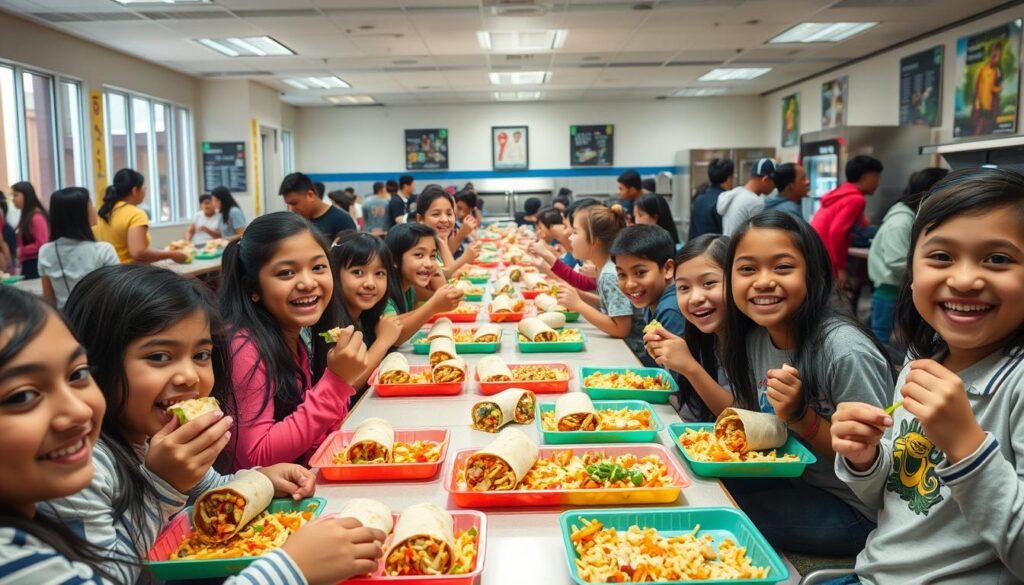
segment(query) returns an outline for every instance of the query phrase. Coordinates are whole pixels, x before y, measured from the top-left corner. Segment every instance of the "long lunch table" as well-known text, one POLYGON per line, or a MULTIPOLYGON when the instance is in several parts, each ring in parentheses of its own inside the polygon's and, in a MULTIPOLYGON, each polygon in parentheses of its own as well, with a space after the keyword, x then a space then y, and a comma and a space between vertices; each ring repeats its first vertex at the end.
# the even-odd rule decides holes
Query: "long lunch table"
MULTIPOLYGON (((162 260, 151 264, 154 266, 162 267, 186 276, 199 278, 221 270, 221 257, 214 258, 216 259, 202 260, 195 260, 191 263, 183 264, 176 263, 170 260, 162 260)), ((31 279, 17 282, 12 286, 41 297, 43 293, 42 288, 41 279, 31 279)))

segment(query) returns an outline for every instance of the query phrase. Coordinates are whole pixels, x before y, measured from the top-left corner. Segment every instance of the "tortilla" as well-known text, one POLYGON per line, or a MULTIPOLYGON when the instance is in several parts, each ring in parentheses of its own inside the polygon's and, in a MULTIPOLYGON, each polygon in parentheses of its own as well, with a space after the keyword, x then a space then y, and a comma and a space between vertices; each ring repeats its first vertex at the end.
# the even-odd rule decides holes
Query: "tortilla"
POLYGON ((534 421, 536 400, 535 395, 529 390, 509 388, 488 399, 479 401, 472 406, 471 415, 473 421, 472 428, 488 432, 497 433, 501 427, 511 422, 525 424, 534 421))
POLYGON ((457 357, 456 347, 452 338, 444 337, 437 337, 430 342, 429 357, 429 361, 432 366, 444 361, 457 357))
POLYGON ((566 325, 566 318, 563 312, 546 312, 537 316, 536 318, 550 327, 554 329, 560 329, 566 325))
POLYGON ((488 323, 480 326, 473 334, 473 343, 495 343, 501 340, 502 330, 500 325, 488 323))
POLYGON ((522 320, 518 326, 518 331, 532 342, 546 342, 557 341, 558 335, 556 331, 545 323, 537 318, 528 318, 522 320))
POLYGON ((465 475, 467 485, 471 491, 504 491, 513 490, 536 462, 539 456, 539 448, 527 435, 515 428, 506 428, 486 447, 474 453, 467 459, 465 475))
POLYGON ((490 307, 490 313, 507 313, 514 312, 512 299, 506 294, 499 294, 493 298, 490 307))
POLYGON ((714 431, 716 436, 726 442, 728 447, 738 453, 780 448, 785 444, 788 438, 787 426, 774 414, 757 412, 734 408, 726 408, 721 413, 715 423, 714 431), (737 439, 741 444, 737 445, 732 439, 737 439), (745 441, 741 439, 745 435, 745 441))
POLYGON ((443 317, 438 319, 428 332, 427 338, 431 341, 439 337, 454 339, 453 324, 450 319, 446 317, 443 317))
POLYGON ((559 304, 556 298, 546 293, 542 293, 535 296, 534 303, 537 308, 544 312, 565 312, 565 308, 559 304))
POLYGON ((391 543, 384 555, 385 573, 389 575, 397 574, 393 565, 392 552, 401 547, 411 540, 422 538, 428 539, 438 545, 439 549, 434 559, 438 561, 437 566, 420 566, 418 574, 436 574, 441 575, 450 573, 455 561, 454 520, 451 515, 434 504, 426 503, 407 507, 401 514, 395 526, 391 543))
POLYGON ((488 355, 480 359, 477 363, 476 370, 478 381, 483 382, 508 382, 513 380, 512 372, 504 360, 500 357, 496 355, 488 355))
POLYGON ((406 357, 402 354, 397 352, 392 352, 386 356, 379 367, 379 371, 378 382, 382 384, 399 384, 408 383, 411 377, 409 364, 406 357))
POLYGON ((556 402, 555 417, 558 431, 596 431, 598 422, 595 408, 589 396, 582 392, 573 392, 562 395, 556 402))
POLYGON ((504 276, 497 280, 492 288, 492 292, 495 294, 511 293, 515 290, 510 278, 508 276, 504 276))
POLYGON ((193 522, 196 531, 212 542, 220 542, 229 539, 268 508, 273 498, 275 489, 270 479, 264 474, 254 470, 242 470, 235 474, 234 478, 223 486, 206 491, 196 500, 193 510, 193 522))
POLYGON ((385 504, 376 500, 361 498, 357 498, 348 501, 339 512, 338 516, 355 518, 361 522, 364 527, 376 528, 389 535, 394 527, 394 522, 391 509, 385 504))
POLYGON ((467 365, 465 359, 456 357, 452 359, 446 360, 435 365, 432 370, 432 379, 434 383, 447 383, 464 382, 466 378, 467 365))
POLYGON ((538 285, 546 283, 547 279, 543 274, 535 273, 528 273, 523 275, 523 281, 527 289, 535 289, 538 285))
POLYGON ((174 404, 165 410, 178 418, 180 426, 203 415, 210 412, 215 412, 220 410, 220 406, 216 398, 210 397, 191 399, 174 404))
POLYGON ((394 431, 390 423, 384 419, 373 417, 359 423, 345 452, 346 458, 351 464, 372 463, 389 463, 393 461, 393 447, 395 439, 394 431))

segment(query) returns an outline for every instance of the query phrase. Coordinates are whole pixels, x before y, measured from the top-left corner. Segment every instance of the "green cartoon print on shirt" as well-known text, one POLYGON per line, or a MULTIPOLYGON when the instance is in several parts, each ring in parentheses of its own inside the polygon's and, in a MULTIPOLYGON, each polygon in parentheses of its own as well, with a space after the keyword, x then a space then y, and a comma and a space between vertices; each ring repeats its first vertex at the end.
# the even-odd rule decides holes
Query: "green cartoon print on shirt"
POLYGON ((910 510, 919 515, 927 515, 932 506, 943 500, 940 490, 941 484, 934 469, 942 459, 942 454, 925 435, 920 423, 917 419, 905 419, 900 422, 899 436, 893 443, 893 465, 886 483, 886 489, 899 495, 900 499, 908 502, 910 510))

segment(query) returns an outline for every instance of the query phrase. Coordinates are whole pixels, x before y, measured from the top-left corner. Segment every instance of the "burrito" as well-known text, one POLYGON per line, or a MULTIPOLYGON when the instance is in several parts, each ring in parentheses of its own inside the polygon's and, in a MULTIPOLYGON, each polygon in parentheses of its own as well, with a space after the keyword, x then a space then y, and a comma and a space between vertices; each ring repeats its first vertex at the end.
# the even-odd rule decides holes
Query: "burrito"
POLYGON ((539 456, 539 448, 527 435, 515 428, 505 428, 491 444, 471 455, 466 461, 465 481, 471 491, 512 491, 536 462, 539 456))
POLYGON ((551 327, 537 318, 528 318, 522 320, 518 326, 518 331, 528 339, 533 342, 548 342, 557 341, 558 337, 557 332, 551 327))
POLYGON ((535 297, 534 302, 535 306, 541 311, 546 312, 565 312, 566 310, 554 297, 546 293, 541 293, 535 297))
POLYGON ((452 321, 446 317, 438 319, 429 331, 427 337, 430 342, 439 337, 454 339, 454 334, 452 321))
POLYGON ((563 312, 546 312, 537 316, 536 318, 550 327, 554 329, 559 329, 564 327, 566 323, 566 318, 563 312))
POLYGON ((374 464, 389 463, 393 461, 393 448, 395 440, 394 430, 389 422, 383 419, 374 417, 366 419, 357 425, 353 436, 345 451, 346 459, 350 464, 374 464))
POLYGON ((453 339, 448 337, 437 337, 430 342, 429 357, 429 362, 432 367, 441 362, 455 358, 457 355, 453 339))
POLYGON ((783 446, 789 437, 786 426, 776 415, 733 408, 725 408, 716 421, 714 428, 715 435, 729 450, 740 454, 752 451, 771 449, 776 449, 783 446))
POLYGON ((490 307, 490 313, 509 313, 514 312, 512 299, 506 294, 499 294, 493 298, 490 307))
POLYGON ((582 392, 570 392, 559 397, 555 406, 555 417, 558 431, 596 431, 598 426, 597 415, 593 404, 588 395, 582 392))
POLYGON ((392 576, 425 575, 444 575, 450 573, 455 563, 455 552, 454 520, 451 515, 434 504, 426 503, 412 506, 403 510, 394 529, 393 539, 385 554, 385 574, 392 576))
POLYGON ((394 525, 392 513, 389 507, 383 503, 376 500, 361 498, 357 498, 349 501, 344 505, 338 515, 342 517, 350 517, 359 520, 364 527, 377 528, 386 534, 390 534, 394 525))
POLYGON ((432 370, 432 379, 434 383, 447 383, 464 382, 466 379, 466 373, 467 365, 464 358, 455 358, 446 360, 435 365, 432 370))
POLYGON ((500 339, 502 332, 501 327, 496 324, 486 324, 480 326, 474 333, 472 339, 474 343, 497 343, 500 339))
POLYGON ((409 383, 411 378, 410 367, 406 358, 403 354, 396 352, 392 352, 386 356, 379 367, 379 373, 378 382, 382 384, 402 384, 409 383))
POLYGON ((537 273, 528 273, 523 275, 523 281, 527 289, 534 289, 541 285, 546 284, 547 279, 544 275, 537 273))
POLYGON ((477 377, 480 382, 509 382, 513 381, 512 373, 505 361, 501 357, 494 355, 489 355, 480 359, 476 364, 477 377))
POLYGON ((197 499, 193 509, 193 522, 196 531, 208 540, 218 542, 227 540, 237 533, 252 520, 264 512, 272 501, 275 489, 270 479, 264 474, 254 470, 243 470, 236 473, 231 481, 221 487, 206 491, 197 499))
POLYGON ((524 274, 522 268, 517 266, 512 266, 508 271, 508 276, 512 282, 518 282, 522 279, 524 274))
POLYGON ((220 410, 220 406, 216 398, 210 397, 206 397, 186 400, 175 404, 165 409, 179 420, 179 424, 182 425, 203 415, 210 412, 215 412, 220 410))
POLYGON ((536 399, 534 394, 528 390, 518 389, 508 389, 487 400, 479 401, 472 406, 473 429, 495 433, 504 425, 513 421, 520 424, 526 424, 534 420, 536 399))
POLYGON ((496 281, 492 289, 492 294, 496 295, 513 293, 515 289, 513 284, 508 276, 505 276, 496 281))

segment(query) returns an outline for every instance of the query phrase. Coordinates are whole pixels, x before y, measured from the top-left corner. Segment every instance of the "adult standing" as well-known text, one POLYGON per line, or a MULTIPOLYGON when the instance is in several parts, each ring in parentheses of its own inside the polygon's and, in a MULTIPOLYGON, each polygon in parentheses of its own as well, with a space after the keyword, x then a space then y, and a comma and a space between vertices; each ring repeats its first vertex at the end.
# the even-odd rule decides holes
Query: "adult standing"
POLYGON ((413 176, 409 175, 402 175, 399 179, 399 195, 403 199, 407 213, 406 221, 415 221, 415 217, 417 210, 417 197, 415 193, 415 181, 413 176))
POLYGON ((802 220, 803 216, 801 206, 801 200, 808 195, 810 188, 809 180, 802 165, 791 163, 787 163, 779 166, 773 176, 773 180, 777 191, 766 198, 764 209, 782 211, 802 220))
POLYGON ((96 240, 108 242, 113 245, 121 263, 148 263, 168 259, 181 263, 187 261, 188 255, 182 251, 161 251, 150 248, 151 239, 148 229, 149 220, 145 212, 137 206, 145 200, 145 188, 143 175, 132 169, 125 168, 118 171, 104 193, 103 201, 98 213, 99 219, 93 229, 96 240))
POLYGON ((716 210, 719 197, 723 192, 733 189, 735 177, 735 167, 732 160, 726 158, 720 159, 716 158, 711 160, 708 169, 708 178, 711 185, 692 203, 689 231, 689 239, 691 240, 706 234, 723 234, 722 215, 716 210))
POLYGON ((775 187, 772 177, 776 169, 775 161, 770 158, 760 158, 752 166, 750 179, 743 185, 721 193, 718 198, 716 209, 722 218, 723 235, 730 235, 748 220, 759 212, 763 210, 765 205, 764 196, 772 192, 775 187))
POLYGON ((221 238, 231 241, 240 239, 247 225, 245 216, 229 189, 225 186, 218 186, 211 192, 219 212, 219 230, 221 238))
POLYGON ((399 188, 398 181, 392 180, 386 181, 386 189, 389 199, 389 203, 387 213, 392 226, 405 223, 407 219, 408 209, 405 199, 399 193, 399 188))
POLYGON ((395 225, 392 219, 389 215, 390 203, 390 197, 387 192, 384 183, 378 181, 373 184, 373 193, 362 205, 363 215, 365 223, 364 230, 374 235, 382 236, 386 234, 387 230, 395 225))
POLYGON ((8 212, 7 199, 1 190, 0 193, 0 229, 2 229, 2 237, 0 237, 0 271, 12 271, 15 264, 15 257, 17 246, 17 239, 14 227, 6 222, 6 216, 8 212))
POLYGON ((279 193, 283 198, 289 210, 308 219, 318 231, 329 239, 333 239, 341 231, 358 229, 355 222, 349 214, 331 204, 326 202, 320 197, 312 180, 306 174, 295 172, 285 177, 280 186, 279 193))
POLYGON ((34 187, 28 182, 23 181, 15 184, 11 187, 12 201, 15 207, 20 210, 21 214, 16 231, 17 259, 21 266, 21 274, 27 279, 34 279, 39 278, 38 265, 38 256, 40 248, 49 240, 48 214, 37 197, 34 187))

